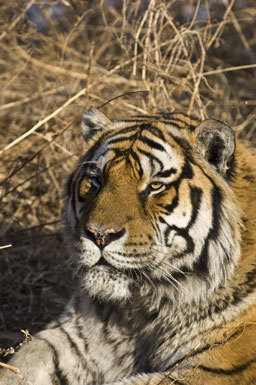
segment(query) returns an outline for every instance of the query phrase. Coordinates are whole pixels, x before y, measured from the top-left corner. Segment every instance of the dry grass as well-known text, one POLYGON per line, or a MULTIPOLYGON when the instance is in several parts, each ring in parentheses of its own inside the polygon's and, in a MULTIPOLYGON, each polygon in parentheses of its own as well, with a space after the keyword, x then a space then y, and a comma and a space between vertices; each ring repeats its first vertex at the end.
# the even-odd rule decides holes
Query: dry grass
POLYGON ((1 2, 0 9, 0 79, 1 84, 0 105, 0 131, 1 135, 0 156, 1 209, 0 230, 0 291, 1 295, 0 320, 0 345, 4 348, 14 343, 21 329, 28 329, 33 334, 58 315, 76 283, 67 268, 68 256, 61 237, 61 196, 62 186, 77 157, 85 148, 80 136, 80 120, 83 113, 90 105, 100 106, 112 98, 121 94, 128 94, 103 106, 102 110, 112 118, 147 112, 181 110, 202 118, 213 117, 224 120, 234 127, 243 138, 255 143, 256 89, 256 10, 254 0, 236 1, 184 0, 160 1, 156 0, 92 1, 61 1, 67 10, 60 20, 50 17, 51 8, 43 2, 37 1, 26 2, 18 0, 11 2, 1 2), (43 32, 37 31, 36 25, 29 21, 27 12, 30 4, 38 6, 48 23, 43 32), (136 91, 147 91, 147 93, 131 93, 136 91))

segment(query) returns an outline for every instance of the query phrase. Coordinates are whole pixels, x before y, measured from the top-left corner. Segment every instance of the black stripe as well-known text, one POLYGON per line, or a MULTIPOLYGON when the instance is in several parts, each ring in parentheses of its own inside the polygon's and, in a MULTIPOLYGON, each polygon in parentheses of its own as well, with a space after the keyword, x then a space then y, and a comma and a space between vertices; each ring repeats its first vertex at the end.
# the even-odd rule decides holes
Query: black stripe
MULTIPOLYGON (((207 275, 209 271, 208 266, 208 255, 209 237, 209 233, 206 239, 202 250, 198 260, 193 265, 193 269, 199 276, 203 276, 207 275)), ((190 195, 191 201, 193 208, 191 219, 188 225, 188 229, 192 226, 196 219, 200 207, 202 194, 202 190, 196 187, 191 187, 190 185, 190 195)))
POLYGON ((90 161, 94 156, 97 151, 102 145, 105 141, 109 134, 109 132, 104 132, 100 137, 94 144, 91 148, 89 148, 84 157, 79 159, 79 164, 83 163, 87 161, 90 161))
POLYGON ((176 195, 173 200, 171 204, 161 206, 166 210, 167 210, 167 214, 168 214, 172 213, 177 206, 178 206, 179 202, 178 195, 176 195))
POLYGON ((138 156, 134 151, 132 148, 129 155, 134 159, 134 160, 139 167, 139 175, 141 179, 143 175, 143 171, 141 166, 139 157, 138 156))
MULTIPOLYGON (((158 117, 159 116, 139 116, 139 118, 143 118, 138 120, 134 119, 126 119, 121 121, 126 122, 134 122, 138 124, 136 125, 130 126, 134 129, 138 128, 141 132, 144 130, 148 131, 152 133, 157 137, 165 141, 165 138, 161 129, 154 125, 150 122, 148 122, 148 119, 159 120, 158 117)), ((119 131, 122 132, 122 131, 123 130, 119 131)))
POLYGON ((205 241, 199 257, 197 261, 193 263, 193 269, 194 271, 199 277, 204 278, 209 272, 208 261, 209 257, 208 253, 209 243, 209 238, 207 237, 205 241))
POLYGON ((171 175, 176 173, 177 171, 177 169, 172 167, 173 168, 168 169, 170 170, 162 171, 158 172, 155 176, 155 177, 166 178, 170 177, 171 175))
POLYGON ((178 253, 172 256, 176 258, 183 256, 194 251, 194 242, 192 238, 188 233, 187 229, 183 228, 180 228, 174 225, 170 226, 168 224, 162 217, 159 217, 160 221, 168 226, 164 234, 165 242, 166 246, 170 246, 172 245, 168 244, 168 237, 171 231, 175 230, 176 235, 183 237, 187 244, 186 247, 187 248, 181 252, 183 253, 178 253))
POLYGON ((74 214, 74 215, 78 221, 78 219, 76 215, 76 204, 75 193, 76 179, 75 181, 73 180, 75 173, 75 172, 70 176, 68 184, 68 192, 71 204, 74 214))
POLYGON ((173 117, 173 119, 169 121, 167 120, 162 120, 161 118, 161 123, 168 124, 170 124, 174 126, 179 129, 184 130, 182 129, 186 130, 187 129, 193 132, 196 128, 197 126, 189 124, 186 122, 182 120, 175 117, 173 117), (185 125, 184 127, 178 124, 179 121, 185 125))
POLYGON ((114 137, 110 139, 105 143, 108 145, 109 145, 125 141, 129 141, 133 142, 137 135, 135 134, 134 134, 130 136, 122 136, 114 137))
MULTIPOLYGON (((181 121, 183 120, 177 118, 173 118, 173 119, 169 121, 170 120, 161 119, 160 121, 161 123, 171 125, 180 130, 187 129, 191 130, 192 131, 193 131, 193 127, 192 129, 190 128, 194 126, 187 125, 189 124, 184 121, 181 121), (180 122, 184 124, 184 126, 179 125, 178 122, 180 122)), ((194 128, 195 130, 195 127, 194 128)))
POLYGON ((173 187, 176 189, 176 195, 171 204, 163 206, 161 206, 169 212, 167 213, 170 213, 178 206, 179 202, 179 186, 183 179, 192 179, 193 177, 193 170, 191 166, 187 161, 183 166, 182 171, 179 177, 176 181, 172 182, 167 185, 167 189, 173 187))
POLYGON ((192 213, 190 221, 187 227, 188 230, 194 223, 198 214, 200 208, 202 195, 202 190, 199 188, 194 186, 190 186, 190 198, 192 206, 192 213))
POLYGON ((182 169, 182 172, 180 176, 180 180, 185 179, 192 179, 194 175, 192 167, 188 161, 187 160, 182 169))
POLYGON ((82 353, 75 342, 74 342, 70 336, 70 334, 62 327, 64 326, 60 326, 59 329, 66 337, 72 349, 74 349, 74 350, 76 354, 79 358, 80 359, 82 359, 80 358, 84 356, 83 355, 82 353))
POLYGON ((166 139, 163 134, 161 130, 157 127, 153 125, 150 125, 150 133, 151 131, 153 135, 154 134, 157 137, 164 141, 165 143, 166 139))
MULTIPOLYGON (((139 128, 140 128, 140 124, 134 124, 130 126, 129 126, 119 130, 120 131, 115 132, 114 136, 116 135, 130 133, 128 132, 135 131, 136 131, 136 133, 139 128)), ((139 121, 138 123, 140 123, 139 121)), ((111 138, 111 135, 110 136, 111 138)))
MULTIPOLYGON (((193 241, 191 237, 188 233, 188 229, 192 224, 191 220, 186 229, 179 228, 176 226, 169 226, 165 219, 159 216, 159 220, 167 225, 167 228, 164 234, 165 243, 168 247, 168 237, 171 231, 173 230, 179 235, 183 237, 187 241, 187 246, 186 250, 181 253, 178 253, 175 257, 179 258, 180 256, 184 256, 185 253, 193 252, 195 246, 193 241)), ((182 171, 178 180, 167 185, 169 189, 172 185, 176 190, 176 195, 171 204, 162 207, 167 210, 170 214, 178 206, 179 202, 179 186, 183 179, 193 179, 193 170, 190 164, 186 161, 182 169, 182 171)), ((199 208, 195 204, 195 207, 193 206, 192 218, 190 219, 194 221, 197 214, 199 208)), ((192 200, 199 196, 200 192, 192 189, 191 195, 192 193, 191 200, 192 200)))
POLYGON ((145 121, 141 120, 143 121, 138 121, 139 124, 136 126, 135 127, 139 128, 141 133, 144 131, 149 132, 152 134, 153 134, 158 138, 159 138, 165 142, 166 140, 166 139, 163 134, 162 130, 158 128, 158 127, 154 125, 150 122, 145 121))
MULTIPOLYGON (((192 213, 191 218, 186 228, 182 229, 175 226, 171 226, 166 229, 165 234, 165 239, 166 243, 170 232, 173 230, 177 233, 176 234, 181 236, 185 239, 187 243, 187 247, 186 250, 182 252, 182 256, 184 253, 188 253, 193 252, 194 248, 194 242, 190 235, 189 236, 188 231, 195 221, 200 207, 201 202, 202 190, 196 187, 190 187, 190 196, 192 207, 192 213)), ((164 206, 165 209, 170 213, 174 210, 179 203, 178 197, 177 194, 173 200, 172 204, 164 206)), ((166 223, 163 218, 162 222, 166 223)), ((180 255, 179 254, 175 257, 179 257, 180 255)))
POLYGON ((213 209, 213 219, 212 228, 210 234, 209 233, 210 239, 211 239, 215 240, 218 237, 220 228, 220 215, 222 199, 222 194, 220 188, 215 185, 212 192, 212 197, 211 197, 213 209))
POLYGON ((218 238, 220 227, 219 222, 220 224, 220 212, 222 199, 222 195, 220 190, 217 186, 213 186, 212 195, 211 199, 212 203, 212 226, 205 240, 204 245, 200 254, 199 258, 193 265, 194 270, 199 276, 203 276, 207 275, 209 271, 208 267, 208 263, 209 253, 208 254, 209 244, 210 240, 215 240, 218 238))
POLYGON ((126 360, 130 358, 133 354, 132 352, 128 351, 129 352, 124 352, 123 354, 118 357, 116 364, 117 367, 123 367, 123 364, 124 366, 126 360))
MULTIPOLYGON (((60 367, 59 357, 58 353, 53 344, 52 344, 46 339, 40 337, 36 337, 40 340, 44 341, 48 346, 51 350, 53 354, 53 361, 55 372, 55 376, 60 385, 69 385, 69 382, 66 376, 63 371, 60 367)), ((56 381, 55 378, 54 380, 56 381)))
POLYGON ((70 334, 61 326, 60 325, 60 330, 66 337, 71 347, 76 354, 80 364, 82 364, 84 371, 85 375, 89 376, 91 375, 94 382, 98 380, 98 373, 94 370, 90 369, 88 366, 89 363, 85 358, 81 351, 77 345, 72 339, 70 336, 70 334))
POLYGON ((154 135, 159 139, 159 138, 163 141, 164 141, 165 143, 166 139, 163 134, 162 130, 158 128, 158 127, 151 124, 151 122, 148 122, 150 123, 146 123, 141 125, 140 124, 141 132, 144 130, 148 132, 149 132, 154 135))
MULTIPOLYGON (((97 370, 95 371, 91 371, 91 373, 93 380, 94 383, 98 382, 99 383, 104 383, 105 381, 104 376, 98 365, 98 364, 90 355, 90 361, 92 364, 97 370)), ((89 345, 87 341, 87 338, 83 333, 81 325, 79 323, 79 319, 77 316, 76 321, 76 330, 78 337, 82 340, 84 344, 85 350, 89 355, 89 345)))
POLYGON ((181 270, 177 272, 173 272, 172 275, 173 279, 175 279, 179 281, 187 279, 187 275, 193 276, 195 272, 188 267, 189 266, 183 265, 178 269, 181 270))
MULTIPOLYGON (((159 121, 162 123, 168 124, 172 124, 175 125, 173 121, 177 121, 185 124, 186 125, 185 129, 190 129, 188 130, 194 131, 197 126, 197 125, 188 124, 186 121, 181 119, 176 116, 177 114, 182 115, 186 118, 186 117, 199 123, 200 123, 200 120, 194 117, 182 112, 161 112, 156 115, 142 115, 140 116, 138 115, 133 118, 124 120, 128 122, 130 121, 134 121, 136 118, 140 120, 136 120, 139 122, 143 121, 143 117, 146 120, 152 119, 153 120, 159 121)), ((177 128, 184 128, 177 125, 177 128)))
POLYGON ((148 145, 150 148, 158 150, 163 152, 164 150, 165 152, 165 148, 160 144, 144 136, 140 136, 140 141, 148 145))
POLYGON ((149 159, 153 159, 154 160, 159 164, 161 168, 164 168, 164 166, 160 159, 159 158, 155 156, 151 153, 138 147, 137 151, 138 149, 138 153, 139 152, 144 155, 148 157, 149 159))

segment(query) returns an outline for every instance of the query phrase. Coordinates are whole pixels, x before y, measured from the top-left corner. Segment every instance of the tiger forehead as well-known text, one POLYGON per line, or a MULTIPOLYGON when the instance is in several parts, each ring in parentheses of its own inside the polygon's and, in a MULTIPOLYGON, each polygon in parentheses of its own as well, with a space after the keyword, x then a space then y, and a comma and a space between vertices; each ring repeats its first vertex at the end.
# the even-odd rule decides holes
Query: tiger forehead
POLYGON ((152 134, 161 139, 168 142, 172 134, 188 139, 196 128, 200 121, 191 119, 187 117, 180 114, 173 114, 171 118, 167 119, 166 115, 169 114, 162 114, 164 115, 142 116, 136 117, 120 121, 117 121, 112 124, 112 129, 106 137, 106 140, 116 135, 125 135, 130 133, 136 134, 138 138, 142 135, 152 134))
POLYGON ((135 161, 142 157, 143 155, 153 159, 160 156, 163 160, 167 161, 173 158, 173 160, 177 157, 183 157, 184 153, 184 149, 177 140, 181 138, 188 143, 188 138, 185 132, 183 132, 170 122, 168 125, 162 122, 153 120, 148 118, 140 121, 118 122, 113 125, 114 129, 100 141, 100 145, 93 158, 94 161, 99 162, 100 167, 103 167, 107 161, 120 156, 130 156, 135 161))

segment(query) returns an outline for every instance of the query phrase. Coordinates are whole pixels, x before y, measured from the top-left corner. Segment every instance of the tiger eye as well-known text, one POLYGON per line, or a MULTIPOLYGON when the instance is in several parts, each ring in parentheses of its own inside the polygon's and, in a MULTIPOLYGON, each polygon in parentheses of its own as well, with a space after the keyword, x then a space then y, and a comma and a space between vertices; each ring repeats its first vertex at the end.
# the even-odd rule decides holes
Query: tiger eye
POLYGON ((156 190, 160 189, 163 185, 162 183, 157 182, 155 183, 151 183, 149 186, 151 190, 156 190))

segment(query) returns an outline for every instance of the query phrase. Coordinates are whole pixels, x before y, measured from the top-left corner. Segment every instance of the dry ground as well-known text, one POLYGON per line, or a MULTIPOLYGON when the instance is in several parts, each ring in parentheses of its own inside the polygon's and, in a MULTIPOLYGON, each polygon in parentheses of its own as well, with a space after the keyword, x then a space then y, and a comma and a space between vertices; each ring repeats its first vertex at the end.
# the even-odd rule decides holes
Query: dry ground
MULTIPOLYGON (((72 277, 68 254, 61 236, 62 186, 75 161, 85 147, 80 135, 80 120, 83 113, 90 105, 97 106, 112 118, 147 112, 181 110, 202 118, 213 117, 227 121, 247 141, 256 144, 256 1, 212 0, 182 0, 162 1, 158 0, 90 1, 25 1, 0 2, 0 182, 1 186, 0 229, 0 279, 0 347, 4 348, 15 345, 17 338, 24 339, 20 329, 28 329, 32 334, 41 329, 60 313, 77 281, 77 277, 72 277), (123 94, 127 95, 114 100, 110 99, 123 94), (57 18, 57 11, 63 13, 57 18)), ((2 350, 3 357, 7 350, 2 350)))

